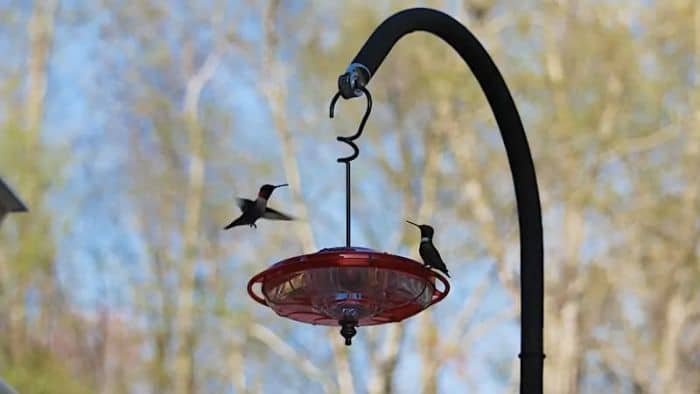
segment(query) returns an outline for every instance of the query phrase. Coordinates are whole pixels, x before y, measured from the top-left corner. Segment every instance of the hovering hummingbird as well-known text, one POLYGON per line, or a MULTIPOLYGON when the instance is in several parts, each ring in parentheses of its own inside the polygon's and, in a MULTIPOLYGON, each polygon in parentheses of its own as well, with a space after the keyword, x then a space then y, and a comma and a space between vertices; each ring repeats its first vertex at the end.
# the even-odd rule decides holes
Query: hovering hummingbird
POLYGON ((428 225, 419 225, 407 220, 407 222, 419 228, 421 235, 421 242, 419 248, 419 253, 423 261, 425 266, 434 268, 444 273, 450 278, 447 268, 440 255, 437 249, 433 244, 432 240, 434 233, 434 229, 428 225))
POLYGON ((277 188, 287 186, 287 184, 275 185, 265 184, 259 189, 258 198, 254 201, 242 198, 237 198, 237 203, 242 211, 241 216, 236 219, 223 229, 229 229, 236 226, 245 225, 249 225, 250 227, 257 228, 255 222, 260 218, 275 220, 293 220, 293 217, 267 207, 267 203, 273 191, 277 188))

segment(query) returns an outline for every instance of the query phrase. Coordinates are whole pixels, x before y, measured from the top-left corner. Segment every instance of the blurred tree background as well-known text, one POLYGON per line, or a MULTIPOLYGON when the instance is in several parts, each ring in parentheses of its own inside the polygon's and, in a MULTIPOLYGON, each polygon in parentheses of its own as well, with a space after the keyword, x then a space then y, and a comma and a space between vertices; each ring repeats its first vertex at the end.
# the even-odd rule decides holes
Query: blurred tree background
POLYGON ((452 49, 424 33, 402 39, 370 84, 376 107, 360 142, 361 156, 354 166, 354 238, 356 245, 417 257, 418 233, 402 221, 405 217, 437 227, 436 241, 452 273, 453 293, 442 303, 403 324, 360 329, 354 345, 345 349, 336 329, 306 326, 281 319, 248 299, 244 286, 251 274, 284 257, 343 244, 343 168, 334 161, 347 150, 334 137, 353 133, 364 108, 363 100, 339 103, 337 120, 326 118, 336 79, 377 24, 397 10, 418 4, 443 9, 467 25, 490 51, 515 96, 534 155, 544 211, 546 260, 545 383, 547 393, 700 393, 700 17, 700 3, 693 0, 569 0, 525 1, 487 0, 342 2, 214 0, 200 2, 12 0, 2 5, 0 31, 0 173, 32 210, 6 218, 0 232, 0 376, 23 393, 403 393, 516 392, 518 379, 518 232, 510 173, 492 113, 472 76, 452 49), (272 204, 303 219, 292 223, 262 222, 258 229, 220 230, 238 212, 233 197, 253 195, 261 183, 290 183, 275 194, 272 204))

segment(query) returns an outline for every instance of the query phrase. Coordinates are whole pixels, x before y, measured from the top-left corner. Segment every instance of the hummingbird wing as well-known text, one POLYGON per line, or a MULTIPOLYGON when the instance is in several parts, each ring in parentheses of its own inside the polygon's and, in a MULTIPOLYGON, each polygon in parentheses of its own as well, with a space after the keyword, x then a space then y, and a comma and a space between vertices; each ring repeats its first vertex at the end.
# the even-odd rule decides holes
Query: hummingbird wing
POLYGON ((262 217, 267 219, 276 220, 294 220, 294 218, 290 216, 280 212, 268 207, 262 217))
POLYGON ((251 200, 243 198, 238 198, 236 199, 238 207, 244 212, 251 208, 255 206, 255 202, 251 200))
POLYGON ((445 263, 444 262, 436 247, 431 243, 422 243, 419 249, 419 252, 425 264, 445 273, 449 277, 450 277, 445 263))
POLYGON ((246 215, 247 212, 251 212, 255 207, 255 202, 251 200, 243 198, 237 198, 236 200, 237 204, 243 213, 243 214, 225 227, 223 229, 229 229, 236 226, 241 225, 250 224, 250 215, 246 215))

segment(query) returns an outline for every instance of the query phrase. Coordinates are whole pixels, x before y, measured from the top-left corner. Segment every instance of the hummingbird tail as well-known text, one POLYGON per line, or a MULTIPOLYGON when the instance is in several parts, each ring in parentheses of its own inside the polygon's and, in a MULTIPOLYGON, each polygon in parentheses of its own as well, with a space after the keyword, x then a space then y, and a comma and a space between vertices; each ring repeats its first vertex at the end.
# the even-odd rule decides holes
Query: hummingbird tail
POLYGON ((246 224, 244 218, 243 220, 243 216, 241 216, 223 228, 226 230, 233 228, 233 227, 246 224))

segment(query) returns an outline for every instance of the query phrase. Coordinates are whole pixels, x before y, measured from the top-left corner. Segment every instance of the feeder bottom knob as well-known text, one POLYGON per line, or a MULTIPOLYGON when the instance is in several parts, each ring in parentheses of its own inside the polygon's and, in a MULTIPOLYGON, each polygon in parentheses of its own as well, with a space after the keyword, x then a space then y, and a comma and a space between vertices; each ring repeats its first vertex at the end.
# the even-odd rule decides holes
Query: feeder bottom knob
POLYGON ((345 338, 345 345, 350 346, 352 342, 351 341, 352 337, 355 336, 357 331, 355 327, 357 323, 356 321, 343 320, 339 322, 341 326, 340 334, 345 338))

